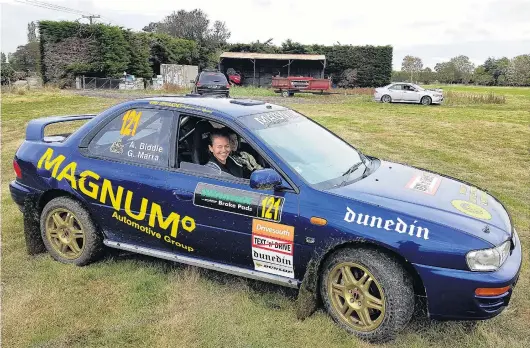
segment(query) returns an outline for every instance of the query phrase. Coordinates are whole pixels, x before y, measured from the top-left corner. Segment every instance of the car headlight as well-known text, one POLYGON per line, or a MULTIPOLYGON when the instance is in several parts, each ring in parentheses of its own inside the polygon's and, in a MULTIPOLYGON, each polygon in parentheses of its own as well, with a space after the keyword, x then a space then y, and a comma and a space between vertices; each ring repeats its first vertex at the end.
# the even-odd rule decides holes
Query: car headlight
POLYGON ((511 241, 509 240, 499 246, 494 248, 488 249, 478 250, 474 250, 467 253, 466 258, 467 264, 471 271, 495 271, 499 269, 504 263, 509 255, 511 245, 511 241))

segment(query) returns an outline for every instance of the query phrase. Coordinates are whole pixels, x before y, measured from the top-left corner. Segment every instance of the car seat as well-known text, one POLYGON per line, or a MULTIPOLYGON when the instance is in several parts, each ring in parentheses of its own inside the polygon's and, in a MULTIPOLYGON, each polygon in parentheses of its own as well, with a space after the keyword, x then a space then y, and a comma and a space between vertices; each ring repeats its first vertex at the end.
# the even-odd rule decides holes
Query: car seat
POLYGON ((210 122, 206 120, 200 120, 195 126, 195 130, 193 134, 193 148, 192 157, 193 163, 202 165, 207 163, 210 157, 208 148, 209 142, 209 137, 214 128, 210 122))

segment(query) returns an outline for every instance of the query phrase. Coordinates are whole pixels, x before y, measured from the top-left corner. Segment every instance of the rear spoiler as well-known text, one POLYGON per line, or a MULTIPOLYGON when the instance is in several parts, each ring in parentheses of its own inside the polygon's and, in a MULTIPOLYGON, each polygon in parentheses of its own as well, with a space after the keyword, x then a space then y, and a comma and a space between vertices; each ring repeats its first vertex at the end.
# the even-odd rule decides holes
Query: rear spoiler
POLYGON ((56 123, 66 122, 71 121, 86 120, 94 118, 97 114, 82 114, 78 115, 54 116, 40 118, 31 120, 28 125, 26 129, 26 141, 42 141, 44 138, 44 130, 46 126, 56 123))

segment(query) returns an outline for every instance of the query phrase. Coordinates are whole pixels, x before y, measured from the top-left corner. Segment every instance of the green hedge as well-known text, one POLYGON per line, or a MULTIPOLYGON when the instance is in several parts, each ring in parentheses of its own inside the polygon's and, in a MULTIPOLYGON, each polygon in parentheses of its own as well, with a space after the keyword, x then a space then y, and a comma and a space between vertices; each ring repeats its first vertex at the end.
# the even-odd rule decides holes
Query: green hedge
POLYGON ((76 75, 84 75, 98 77, 122 77, 124 72, 140 77, 149 78, 158 73, 160 69, 160 64, 170 63, 179 64, 196 64, 197 55, 197 47, 194 41, 179 39, 163 34, 141 33, 136 33, 120 27, 101 24, 82 24, 75 22, 59 21, 40 21, 39 26, 42 64, 41 69, 44 82, 50 82, 62 84, 71 84, 76 75))

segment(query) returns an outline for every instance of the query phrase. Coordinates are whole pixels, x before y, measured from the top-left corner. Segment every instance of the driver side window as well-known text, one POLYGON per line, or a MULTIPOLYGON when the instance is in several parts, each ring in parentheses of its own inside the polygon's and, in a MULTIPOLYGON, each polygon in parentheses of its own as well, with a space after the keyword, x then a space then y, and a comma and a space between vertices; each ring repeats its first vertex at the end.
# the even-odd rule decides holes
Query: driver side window
POLYGON ((178 136, 177 164, 179 168, 197 173, 217 176, 230 179, 238 178, 249 179, 251 174, 255 170, 270 167, 257 151, 237 133, 223 124, 199 117, 186 115, 181 115, 178 136))

